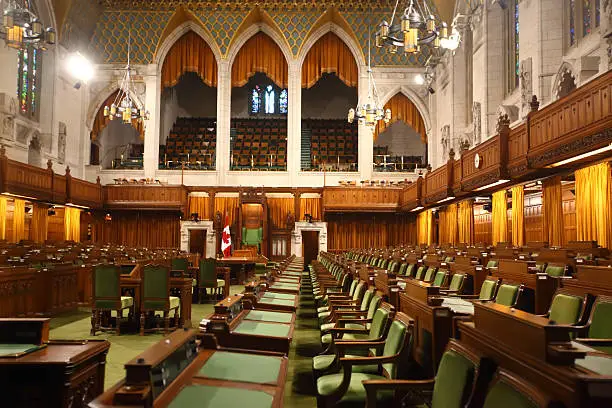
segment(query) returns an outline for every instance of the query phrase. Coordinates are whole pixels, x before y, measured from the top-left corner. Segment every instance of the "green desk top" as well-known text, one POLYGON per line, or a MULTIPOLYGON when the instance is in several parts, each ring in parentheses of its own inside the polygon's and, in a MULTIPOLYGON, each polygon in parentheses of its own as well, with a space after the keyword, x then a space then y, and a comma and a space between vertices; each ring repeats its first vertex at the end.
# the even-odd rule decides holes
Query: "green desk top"
POLYGON ((204 377, 214 379, 262 384, 277 385, 279 377, 282 359, 278 357, 266 356, 240 353, 217 351, 210 357, 196 375, 198 377, 204 377))
POLYGON ((245 319, 249 320, 270 322, 283 323, 291 323, 293 315, 292 313, 273 312, 271 311, 249 310, 246 315, 245 319))
POLYGON ((612 376, 612 355, 588 355, 583 359, 575 359, 575 365, 589 370, 600 375, 607 376, 612 376))
POLYGON ((183 388, 172 402, 167 406, 171 408, 189 408, 193 407, 204 408, 208 407, 215 408, 221 407, 226 408, 244 408, 246 405, 250 408, 267 408, 272 406, 273 400, 273 396, 262 391, 257 391, 235 388, 221 387, 201 385, 191 385, 183 388))
POLYGON ((295 306, 295 302, 294 300, 284 299, 266 298, 262 298, 259 302, 259 304, 269 305, 290 306, 295 306))
POLYGON ((265 292, 262 297, 263 300, 265 298, 272 299, 296 300, 296 295, 285 293, 265 292))
POLYGON ((299 290, 299 284, 292 284, 284 283, 280 282, 282 283, 276 283, 271 286, 271 289, 277 288, 280 289, 288 289, 299 290))
POLYGON ((255 335, 273 337, 288 337, 290 330, 290 325, 286 324, 282 324, 247 320, 242 320, 233 331, 233 333, 247 335, 255 335))
POLYGON ((43 346, 32 344, 0 344, 0 357, 15 357, 35 351, 45 346, 43 346))

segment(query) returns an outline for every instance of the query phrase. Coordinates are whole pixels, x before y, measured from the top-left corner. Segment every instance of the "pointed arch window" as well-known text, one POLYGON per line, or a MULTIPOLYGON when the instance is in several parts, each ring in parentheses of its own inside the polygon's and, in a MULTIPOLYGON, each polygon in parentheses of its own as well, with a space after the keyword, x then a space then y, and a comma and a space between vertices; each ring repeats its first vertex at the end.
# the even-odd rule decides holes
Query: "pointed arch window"
POLYGON ((591 34, 594 30, 600 26, 601 12, 601 0, 566 0, 566 5, 567 43, 569 47, 576 45, 579 40, 591 34))
POLYGON ((271 84, 266 87, 265 96, 265 113, 268 114, 274 114, 275 112, 275 104, 276 106, 275 93, 274 89, 271 84))
POLYGON ((519 0, 510 0, 506 13, 506 18, 508 30, 507 53, 508 57, 507 66, 507 87, 506 92, 511 93, 518 88, 520 80, 520 59, 519 54, 520 50, 519 33, 519 0))
POLYGON ((288 112, 288 94, 287 90, 279 87, 272 83, 254 85, 255 86, 251 89, 249 101, 249 113, 252 115, 286 115, 288 112))
POLYGON ((41 79, 40 81, 42 58, 41 52, 33 47, 29 46, 18 50, 18 68, 17 95, 19 103, 19 109, 21 114, 31 119, 37 120, 39 116, 39 100, 41 79))

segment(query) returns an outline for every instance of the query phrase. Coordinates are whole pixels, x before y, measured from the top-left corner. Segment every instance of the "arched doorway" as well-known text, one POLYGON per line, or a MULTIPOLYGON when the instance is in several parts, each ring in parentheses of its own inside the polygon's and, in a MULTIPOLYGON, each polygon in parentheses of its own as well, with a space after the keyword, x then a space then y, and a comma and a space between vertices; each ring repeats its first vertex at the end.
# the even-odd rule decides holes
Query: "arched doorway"
POLYGON ((164 60, 161 73, 162 92, 161 99, 161 124, 159 158, 159 169, 181 168, 201 170, 215 170, 216 156, 217 70, 217 62, 214 54, 208 43, 199 35, 193 31, 188 31, 171 46, 164 60))
POLYGON ((357 123, 349 124, 346 119, 348 110, 355 107, 357 103, 358 68, 354 56, 346 44, 335 33, 329 32, 318 39, 307 53, 302 66, 302 156, 301 170, 357 171, 358 143, 357 123))
POLYGON ((415 104, 406 96, 402 93, 397 93, 385 104, 384 109, 391 109, 392 120, 388 123, 379 122, 374 132, 374 152, 373 157, 374 171, 392 172, 411 171, 418 167, 425 167, 427 155, 427 136, 424 120, 415 104))

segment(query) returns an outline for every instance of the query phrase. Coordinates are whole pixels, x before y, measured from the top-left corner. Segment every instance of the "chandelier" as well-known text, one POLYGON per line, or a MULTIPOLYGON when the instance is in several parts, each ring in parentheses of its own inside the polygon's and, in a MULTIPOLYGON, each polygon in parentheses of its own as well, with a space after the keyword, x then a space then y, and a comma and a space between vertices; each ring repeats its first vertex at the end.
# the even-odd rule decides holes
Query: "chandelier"
POLYGON ((128 40, 128 46, 127 65, 120 83, 120 88, 112 104, 104 107, 104 116, 112 120, 119 118, 126 124, 131 124, 134 119, 140 122, 149 119, 149 112, 145 110, 144 106, 138 106, 135 100, 130 96, 136 94, 132 76, 132 69, 130 63, 130 50, 131 38, 129 35, 128 40))
POLYGON ((368 93, 367 100, 362 104, 358 102, 357 107, 349 109, 348 116, 348 122, 353 123, 357 119, 359 124, 363 124, 373 129, 376 125, 378 121, 382 120, 387 124, 391 118, 391 110, 389 109, 384 110, 380 103, 376 86, 372 73, 371 62, 371 54, 370 43, 368 40, 368 93))
POLYGON ((391 18, 391 22, 383 21, 380 25, 375 37, 375 43, 378 48, 385 48, 391 53, 397 53, 400 48, 406 53, 413 54, 419 52, 421 45, 430 44, 436 49, 449 49, 453 50, 457 48, 459 44, 459 34, 457 30, 453 28, 451 35, 449 36, 447 23, 443 22, 438 22, 434 16, 428 4, 427 0, 411 0, 398 22, 395 21, 399 0, 397 0, 391 18))
POLYGON ((45 29, 42 23, 39 19, 30 9, 28 0, 24 0, 23 4, 15 0, 9 1, 3 13, 2 25, 0 27, 0 38, 4 39, 7 46, 16 49, 20 49, 30 45, 38 49, 45 50, 47 46, 55 44, 56 40, 56 33, 54 28, 50 27, 45 29))

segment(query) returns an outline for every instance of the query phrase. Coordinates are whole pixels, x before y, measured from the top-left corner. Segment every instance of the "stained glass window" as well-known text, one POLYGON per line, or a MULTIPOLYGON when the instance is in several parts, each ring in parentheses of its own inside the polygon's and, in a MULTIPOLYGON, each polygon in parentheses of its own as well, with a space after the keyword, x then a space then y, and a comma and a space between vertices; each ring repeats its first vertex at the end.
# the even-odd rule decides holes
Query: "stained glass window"
POLYGON ((20 113, 33 119, 38 119, 38 109, 40 90, 41 52, 37 50, 29 47, 18 50, 18 79, 17 94, 19 102, 20 113))
POLYGON ((279 97, 279 111, 282 115, 288 113, 288 93, 286 89, 283 89, 280 94, 279 97))
POLYGON ((269 84, 266 89, 265 98, 265 113, 267 114, 271 114, 275 113, 275 93, 273 87, 269 84))
POLYGON ((252 90, 251 99, 251 114, 256 114, 260 112, 261 104, 261 99, 260 92, 261 92, 258 86, 254 86, 256 87, 252 90))
POLYGON ((569 41, 570 45, 574 45, 576 41, 575 22, 575 0, 569 0, 569 41))
POLYGON ((515 0, 514 15, 514 42, 513 46, 514 50, 514 59, 515 87, 518 87, 519 83, 520 73, 519 45, 519 2, 515 0))
POLYGON ((595 0, 595 23, 596 27, 599 27, 600 25, 600 17, 601 19, 600 10, 600 0, 595 0))
POLYGON ((585 36, 591 33, 591 5, 592 7, 591 1, 587 0, 583 0, 583 36, 585 36))
POLYGON ((507 40, 507 68, 506 72, 507 76, 507 86, 506 93, 511 93, 519 86, 520 74, 519 21, 519 0, 511 0, 510 6, 506 11, 506 26, 508 31, 507 40))
POLYGON ((566 0, 567 8, 568 45, 571 46, 575 45, 580 39, 589 35, 593 32, 594 29, 600 26, 601 14, 601 0, 566 0))

